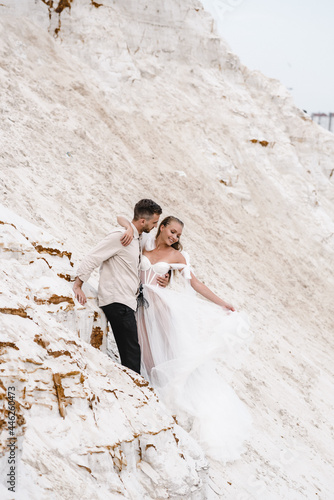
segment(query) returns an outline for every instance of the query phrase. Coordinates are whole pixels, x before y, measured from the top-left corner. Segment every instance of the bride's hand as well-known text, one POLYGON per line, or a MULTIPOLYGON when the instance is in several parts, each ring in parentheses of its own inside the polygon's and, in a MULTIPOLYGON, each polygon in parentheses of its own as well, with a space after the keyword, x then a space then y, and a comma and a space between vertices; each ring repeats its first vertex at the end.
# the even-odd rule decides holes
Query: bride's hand
POLYGON ((128 246, 131 242, 133 239, 133 231, 132 227, 130 227, 124 232, 120 240, 123 246, 128 246))
POLYGON ((227 303, 224 303, 223 307, 228 310, 232 312, 235 312, 235 308, 231 305, 227 303))

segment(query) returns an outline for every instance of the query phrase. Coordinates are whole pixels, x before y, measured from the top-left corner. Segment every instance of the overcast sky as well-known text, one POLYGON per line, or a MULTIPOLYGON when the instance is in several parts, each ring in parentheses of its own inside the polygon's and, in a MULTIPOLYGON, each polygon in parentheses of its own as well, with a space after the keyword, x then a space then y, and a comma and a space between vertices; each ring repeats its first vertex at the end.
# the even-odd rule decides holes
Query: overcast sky
POLYGON ((279 79, 291 92, 297 106, 311 114, 313 112, 334 112, 334 0, 202 0, 204 7, 212 13, 216 19, 218 31, 245 65, 252 69, 258 69, 267 76, 279 79))

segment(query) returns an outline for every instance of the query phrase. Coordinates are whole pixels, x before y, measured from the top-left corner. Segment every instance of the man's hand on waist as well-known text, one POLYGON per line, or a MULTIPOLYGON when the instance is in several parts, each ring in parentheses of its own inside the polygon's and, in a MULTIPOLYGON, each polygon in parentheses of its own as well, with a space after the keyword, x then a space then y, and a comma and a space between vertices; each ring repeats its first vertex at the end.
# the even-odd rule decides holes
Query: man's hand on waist
POLYGON ((157 277, 157 283, 162 287, 166 287, 168 285, 170 278, 169 272, 164 275, 160 276, 157 277))

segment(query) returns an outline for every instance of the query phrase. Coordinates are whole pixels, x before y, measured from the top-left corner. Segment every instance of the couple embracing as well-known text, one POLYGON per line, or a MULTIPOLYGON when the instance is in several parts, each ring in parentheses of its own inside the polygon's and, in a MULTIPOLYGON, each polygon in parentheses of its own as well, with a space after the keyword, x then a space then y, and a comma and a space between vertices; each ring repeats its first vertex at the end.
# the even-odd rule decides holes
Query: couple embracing
POLYGON ((81 287, 95 268, 100 266, 98 300, 111 326, 123 365, 143 375, 154 387, 170 411, 177 416, 178 422, 196 438, 211 457, 224 462, 237 458, 243 450, 243 442, 248 433, 251 419, 248 410, 225 380, 222 371, 236 366, 243 351, 247 350, 247 343, 250 337, 247 322, 242 314, 234 312, 234 308, 216 295, 194 275, 190 265, 188 254, 182 251, 180 240, 183 229, 183 222, 172 216, 167 217, 160 223, 155 239, 148 234, 157 227, 162 210, 153 200, 143 199, 135 205, 132 223, 119 216, 118 222, 127 230, 116 228, 90 252, 79 266, 74 286, 75 297, 83 305, 87 300, 81 287), (206 300, 199 298, 194 292, 201 294, 206 300))

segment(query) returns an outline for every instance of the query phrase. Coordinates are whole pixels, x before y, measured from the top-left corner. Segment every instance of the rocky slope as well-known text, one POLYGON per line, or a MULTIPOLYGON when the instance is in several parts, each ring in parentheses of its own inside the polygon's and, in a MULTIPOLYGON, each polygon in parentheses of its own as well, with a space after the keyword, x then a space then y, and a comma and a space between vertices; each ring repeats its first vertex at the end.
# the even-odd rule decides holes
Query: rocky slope
MULTIPOLYGON (((333 168, 334 138, 295 106, 288 92, 278 83, 244 67, 214 31, 212 19, 197 1, 104 1, 74 0, 70 2, 15 1, 2 0, 0 7, 0 71, 2 127, 1 134, 1 199, 3 204, 48 231, 72 253, 75 265, 95 242, 107 233, 119 212, 131 216, 132 205, 141 197, 152 197, 163 206, 165 215, 172 213, 185 220, 184 242, 199 277, 216 291, 250 315, 255 339, 246 368, 231 377, 233 386, 254 414, 254 434, 242 459, 223 468, 211 463, 210 475, 221 498, 329 498, 333 487, 333 457, 330 445, 333 398, 332 335, 334 327, 333 307, 333 249, 334 219, 333 168)), ((40 298, 46 301, 53 292, 40 298)))
POLYGON ((175 422, 158 401, 153 390, 144 379, 114 362, 97 348, 97 341, 105 331, 105 323, 92 298, 86 308, 74 305, 71 286, 62 276, 71 276, 70 254, 48 234, 1 207, 1 293, 0 298, 1 330, 0 334, 1 364, 0 397, 2 401, 1 440, 1 498, 13 498, 13 492, 25 499, 46 498, 63 499, 148 498, 191 497, 194 491, 201 498, 206 498, 207 463, 201 449, 175 422), (8 492, 7 475, 12 472, 15 489, 8 492), (8 450, 12 440, 16 447, 9 462, 8 450), (156 485, 153 496, 151 490, 152 484, 156 485))

